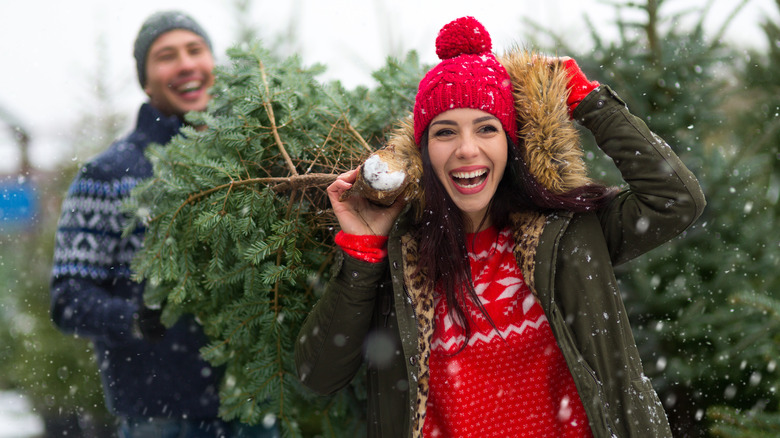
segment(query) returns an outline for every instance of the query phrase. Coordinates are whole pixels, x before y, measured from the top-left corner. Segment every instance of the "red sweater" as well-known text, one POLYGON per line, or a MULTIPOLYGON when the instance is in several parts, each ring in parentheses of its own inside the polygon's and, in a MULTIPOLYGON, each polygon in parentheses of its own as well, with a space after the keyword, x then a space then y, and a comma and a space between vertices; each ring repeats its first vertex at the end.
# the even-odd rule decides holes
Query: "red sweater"
POLYGON ((492 228, 468 236, 469 257, 475 290, 499 332, 494 329, 478 308, 469 299, 465 308, 470 315, 472 332, 465 349, 457 351, 465 340, 463 330, 447 313, 446 297, 439 294, 435 301, 435 325, 430 362, 430 390, 423 433, 424 437, 591 437, 589 424, 573 380, 551 330, 542 308, 524 281, 512 251, 514 243, 510 232, 506 231, 499 234, 492 228))
MULTIPOLYGON (((495 330, 477 307, 470 300, 465 304, 471 318, 472 333, 467 346, 458 352, 465 339, 463 330, 447 314, 446 298, 439 294, 435 300, 435 325, 430 362, 430 390, 423 433, 424 437, 562 437, 569 438, 592 437, 588 421, 573 380, 541 306, 525 283, 513 253, 514 242, 509 230, 498 234, 493 227, 468 236, 467 244, 475 290, 500 334, 495 330)), ((336 243, 351 256, 370 262, 381 262, 386 256, 386 237, 352 235, 341 232, 336 236, 336 243)))

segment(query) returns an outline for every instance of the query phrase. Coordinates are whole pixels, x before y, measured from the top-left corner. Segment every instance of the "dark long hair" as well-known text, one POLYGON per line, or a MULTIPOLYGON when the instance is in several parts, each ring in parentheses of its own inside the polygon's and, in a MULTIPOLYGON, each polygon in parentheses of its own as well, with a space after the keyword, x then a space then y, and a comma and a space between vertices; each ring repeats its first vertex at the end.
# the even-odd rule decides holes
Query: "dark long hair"
MULTIPOLYGON (((466 244, 467 225, 474 225, 473 229, 479 229, 482 224, 470 224, 449 196, 433 170, 428 150, 427 129, 420 143, 423 167, 422 183, 425 196, 425 205, 421 218, 416 228, 416 236, 419 243, 418 271, 429 273, 426 277, 430 287, 438 286, 445 294, 450 314, 463 327, 467 341, 471 334, 471 328, 464 307, 467 299, 472 301, 495 329, 495 325, 479 300, 473 285, 466 244)), ((598 209, 614 197, 615 190, 600 184, 591 184, 560 194, 553 194, 537 181, 521 158, 518 148, 507 134, 508 153, 507 167, 487 210, 491 223, 499 231, 510 225, 510 214, 529 210, 542 211, 562 210, 580 212, 598 209)), ((458 351, 466 347, 464 342, 458 351)))

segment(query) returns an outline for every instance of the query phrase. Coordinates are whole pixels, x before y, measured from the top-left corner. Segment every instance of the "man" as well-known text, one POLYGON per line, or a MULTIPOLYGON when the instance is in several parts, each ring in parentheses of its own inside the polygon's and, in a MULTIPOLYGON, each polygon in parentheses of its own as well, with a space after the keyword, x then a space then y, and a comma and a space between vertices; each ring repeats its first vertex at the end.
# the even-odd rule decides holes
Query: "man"
POLYGON ((167 330, 160 322, 158 311, 143 306, 143 285, 131 280, 130 263, 142 244, 143 227, 126 238, 121 235, 126 218, 121 211, 121 204, 136 184, 152 175, 152 165, 143 155, 149 143, 165 144, 178 133, 187 112, 205 110, 210 99, 209 89, 214 83, 214 61, 210 39, 198 23, 179 11, 154 13, 144 22, 135 41, 134 52, 140 84, 150 99, 139 110, 136 128, 127 136, 115 142, 104 152, 83 166, 67 193, 57 232, 51 288, 53 322, 63 331, 93 340, 108 408, 120 419, 120 437, 210 437, 265 436, 263 431, 221 421, 217 414, 219 403, 218 390, 224 369, 212 367, 199 356, 199 349, 208 342, 200 325, 190 316, 185 316, 167 330))

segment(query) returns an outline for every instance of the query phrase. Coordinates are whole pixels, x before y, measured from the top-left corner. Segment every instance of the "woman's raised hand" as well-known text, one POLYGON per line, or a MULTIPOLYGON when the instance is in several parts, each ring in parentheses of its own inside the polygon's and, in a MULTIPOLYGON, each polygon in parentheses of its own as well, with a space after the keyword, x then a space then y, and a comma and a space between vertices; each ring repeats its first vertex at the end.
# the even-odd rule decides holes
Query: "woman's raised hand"
POLYGON ((378 235, 385 236, 389 234, 391 228, 404 206, 403 196, 399 197, 390 207, 383 207, 372 203, 358 195, 349 196, 346 200, 340 200, 341 195, 350 188, 357 178, 360 168, 339 175, 335 181, 328 187, 327 191, 332 207, 342 229, 345 233, 357 235, 378 235))
POLYGON ((538 55, 533 59, 540 59, 550 64, 560 64, 567 74, 568 78, 567 88, 569 92, 567 99, 567 104, 569 108, 570 115, 583 99, 592 91, 601 84, 597 81, 588 79, 577 63, 573 58, 567 56, 557 57, 538 55))

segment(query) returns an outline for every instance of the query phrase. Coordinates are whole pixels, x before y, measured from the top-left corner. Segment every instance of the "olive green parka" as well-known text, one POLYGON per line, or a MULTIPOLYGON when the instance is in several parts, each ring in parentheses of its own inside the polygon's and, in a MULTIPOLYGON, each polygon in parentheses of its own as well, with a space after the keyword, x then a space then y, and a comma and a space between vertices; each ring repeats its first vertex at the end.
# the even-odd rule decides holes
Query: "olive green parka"
MULTIPOLYGON (((628 186, 603 209, 585 213, 524 211, 513 216, 516 259, 525 279, 542 306, 577 387, 595 437, 671 437, 671 433, 663 407, 644 372, 613 269, 671 239, 693 224, 705 207, 704 197, 694 175, 684 166, 672 149, 638 118, 630 114, 624 102, 606 85, 590 93, 577 107, 572 118, 592 132, 599 147, 613 159, 628 186)), ((421 437, 428 391, 428 362, 433 326, 433 295, 416 272, 417 243, 412 236, 416 208, 420 208, 421 196, 412 190, 408 198, 412 206, 398 219, 389 237, 387 262, 367 263, 341 254, 325 291, 302 327, 296 347, 296 361, 301 382, 319 394, 332 394, 347 385, 367 363, 368 437, 421 437)), ((561 70, 553 69, 530 54, 515 50, 500 58, 513 81, 523 159, 536 179, 556 194, 588 183, 578 135, 566 108, 566 75, 561 70)), ((407 124, 390 141, 417 160, 414 142, 407 124)))

